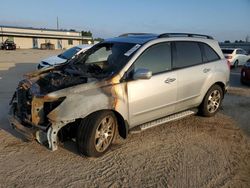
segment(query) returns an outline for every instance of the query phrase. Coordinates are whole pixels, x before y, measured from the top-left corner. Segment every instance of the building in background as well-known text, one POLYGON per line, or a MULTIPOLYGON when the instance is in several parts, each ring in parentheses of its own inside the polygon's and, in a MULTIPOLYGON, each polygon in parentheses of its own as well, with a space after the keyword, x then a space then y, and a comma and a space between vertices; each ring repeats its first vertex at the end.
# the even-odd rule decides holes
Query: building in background
POLYGON ((93 41, 92 37, 84 36, 82 36, 81 32, 73 31, 46 29, 29 28, 21 27, 4 26, 0 26, 0 42, 3 42, 7 40, 11 40, 15 42, 16 43, 16 47, 22 49, 28 49, 32 48, 36 49, 43 48, 43 49, 48 47, 51 49, 67 49, 73 46, 75 46, 81 44, 91 44, 93 41))

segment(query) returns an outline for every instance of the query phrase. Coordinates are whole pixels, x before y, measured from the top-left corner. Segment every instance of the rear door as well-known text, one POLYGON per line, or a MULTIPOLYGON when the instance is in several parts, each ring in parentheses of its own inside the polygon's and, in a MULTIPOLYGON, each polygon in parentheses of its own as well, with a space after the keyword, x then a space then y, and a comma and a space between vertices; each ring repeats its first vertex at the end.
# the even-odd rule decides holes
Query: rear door
POLYGON ((175 104, 177 97, 177 76, 175 72, 171 71, 171 43, 161 43, 150 47, 142 53, 142 55, 136 60, 131 68, 132 72, 137 69, 141 68, 145 68, 152 71, 153 75, 150 79, 142 80, 132 80, 127 82, 127 86, 129 106, 129 113, 130 123, 131 127, 165 116, 174 112, 175 110, 175 104))
POLYGON ((176 110, 178 111, 183 110, 197 106, 200 103, 199 98, 202 92, 202 89, 207 79, 211 79, 213 70, 214 70, 215 66, 214 62, 221 58, 217 55, 211 47, 204 43, 195 42, 189 41, 178 41, 174 43, 174 49, 173 69, 177 69, 177 74, 178 80, 177 101, 176 110))

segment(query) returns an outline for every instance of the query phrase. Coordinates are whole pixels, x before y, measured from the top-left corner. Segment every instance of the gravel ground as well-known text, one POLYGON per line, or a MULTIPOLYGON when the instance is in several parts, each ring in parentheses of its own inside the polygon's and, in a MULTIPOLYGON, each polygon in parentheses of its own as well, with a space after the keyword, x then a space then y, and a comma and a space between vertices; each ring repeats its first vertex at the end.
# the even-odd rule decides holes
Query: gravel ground
POLYGON ((24 142, 21 136, 9 127, 7 119, 8 102, 22 74, 35 68, 38 61, 45 57, 59 53, 59 51, 19 50, 15 51, 0 51, 0 167, 0 187, 97 187, 250 187, 250 124, 249 120, 250 112, 250 87, 243 86, 238 82, 239 76, 239 70, 233 70, 231 80, 232 86, 225 98, 221 110, 215 117, 207 118, 196 116, 191 116, 181 120, 153 128, 137 134, 130 134, 127 140, 121 140, 110 149, 103 157, 95 159, 82 157, 78 155, 74 142, 67 142, 55 152, 50 151, 36 142, 24 142))

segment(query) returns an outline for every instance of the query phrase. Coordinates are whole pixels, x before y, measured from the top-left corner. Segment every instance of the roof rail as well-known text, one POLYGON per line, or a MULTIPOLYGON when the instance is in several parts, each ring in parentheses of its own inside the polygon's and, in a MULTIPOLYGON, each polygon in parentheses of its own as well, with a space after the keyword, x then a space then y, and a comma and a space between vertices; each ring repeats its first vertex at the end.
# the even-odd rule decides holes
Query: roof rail
POLYGON ((152 35, 152 33, 125 33, 118 36, 119 37, 124 37, 133 36, 146 35, 152 35))
POLYGON ((199 34, 187 33, 162 33, 164 34, 160 34, 158 37, 158 38, 169 37, 197 37, 202 38, 213 39, 213 37, 206 35, 199 34))

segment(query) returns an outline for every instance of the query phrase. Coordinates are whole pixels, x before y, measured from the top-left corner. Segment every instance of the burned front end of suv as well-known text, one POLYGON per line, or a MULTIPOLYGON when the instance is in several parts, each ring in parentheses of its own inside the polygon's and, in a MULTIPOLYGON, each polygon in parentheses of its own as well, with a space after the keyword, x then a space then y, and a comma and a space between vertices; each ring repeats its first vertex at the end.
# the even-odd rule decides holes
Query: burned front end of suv
POLYGON ((49 142, 50 149, 57 149, 52 147, 54 145, 50 142, 57 142, 49 139, 47 133, 53 127, 58 127, 54 132, 55 135, 59 129, 58 122, 54 122, 47 116, 55 109, 66 99, 67 93, 63 94, 66 96, 57 96, 49 97, 48 93, 49 94, 62 89, 85 83, 96 80, 96 79, 88 77, 90 75, 83 75, 79 74, 72 75, 68 72, 64 70, 60 66, 60 69, 56 68, 50 68, 44 71, 37 71, 33 73, 26 75, 26 79, 20 81, 16 90, 10 102, 11 107, 9 114, 9 120, 11 124, 14 128, 20 132, 29 140, 37 139, 40 143, 49 142))
POLYGON ((124 95, 117 94, 117 90, 121 91, 120 85, 113 82, 119 82, 119 79, 116 79, 119 71, 128 61, 130 57, 123 55, 134 46, 134 44, 120 43, 105 43, 105 42, 95 46, 69 62, 64 64, 36 71, 25 75, 25 79, 19 82, 18 86, 10 102, 9 120, 12 127, 18 131, 30 140, 36 139, 39 143, 43 144, 47 143, 51 150, 56 150, 58 142, 58 132, 65 126, 85 117, 90 113, 103 109, 116 109, 119 96, 123 102, 124 95))

